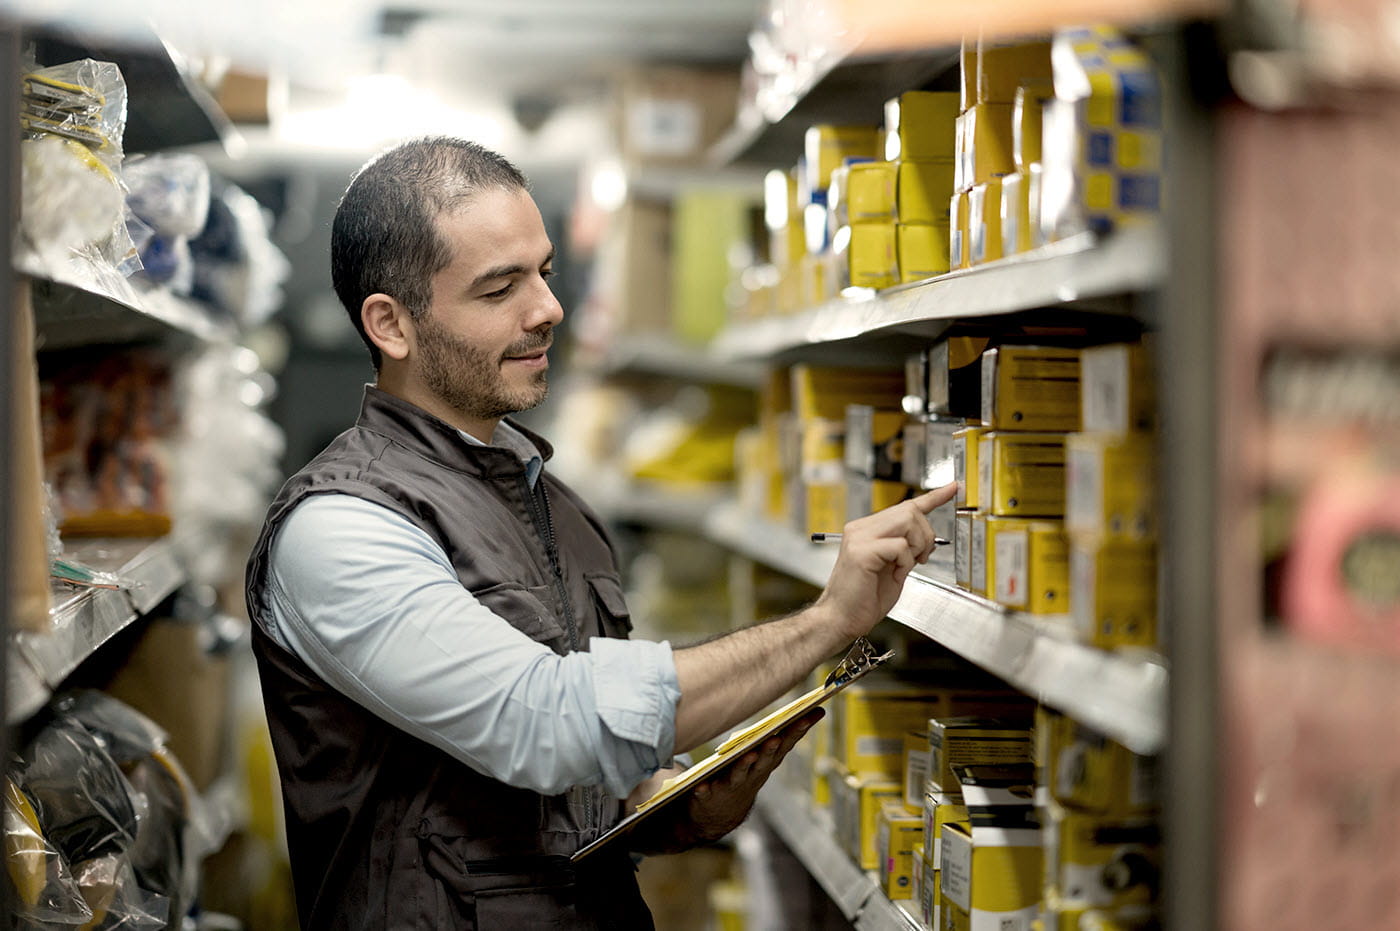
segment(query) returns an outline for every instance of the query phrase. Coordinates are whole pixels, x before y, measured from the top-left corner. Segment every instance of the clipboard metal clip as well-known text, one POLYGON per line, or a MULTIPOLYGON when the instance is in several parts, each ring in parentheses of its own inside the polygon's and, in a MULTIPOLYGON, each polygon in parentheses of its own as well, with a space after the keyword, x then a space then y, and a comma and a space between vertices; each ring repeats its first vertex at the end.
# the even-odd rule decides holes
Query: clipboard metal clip
POLYGON ((875 647, 865 636, 858 637, 842 661, 829 673, 824 682, 826 689, 842 685, 863 675, 871 669, 894 657, 894 651, 878 654, 875 647))

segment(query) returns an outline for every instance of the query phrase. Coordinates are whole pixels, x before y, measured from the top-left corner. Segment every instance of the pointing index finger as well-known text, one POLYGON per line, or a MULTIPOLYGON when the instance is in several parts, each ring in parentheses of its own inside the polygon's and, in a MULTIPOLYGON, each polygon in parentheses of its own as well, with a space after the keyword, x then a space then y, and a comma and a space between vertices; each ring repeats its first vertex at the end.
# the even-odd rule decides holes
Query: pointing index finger
POLYGON ((926 515, 930 513, 938 507, 954 499, 959 484, 955 481, 936 489, 931 490, 911 499, 920 512, 926 515))

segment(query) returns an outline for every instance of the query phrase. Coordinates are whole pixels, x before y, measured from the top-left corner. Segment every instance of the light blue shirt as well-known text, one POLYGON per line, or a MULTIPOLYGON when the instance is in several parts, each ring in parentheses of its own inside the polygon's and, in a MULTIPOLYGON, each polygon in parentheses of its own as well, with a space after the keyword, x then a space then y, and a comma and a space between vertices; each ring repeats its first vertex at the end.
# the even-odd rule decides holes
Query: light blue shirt
MULTIPOLYGON (((526 636, 475 599, 459 582, 445 552, 425 531, 389 508, 348 495, 328 494, 304 498, 285 519, 271 547, 267 594, 273 637, 308 664, 324 680, 393 725, 437 747, 476 770, 511 785, 553 795, 576 785, 602 784, 613 797, 623 798, 642 780, 669 761, 674 747, 675 708, 681 694, 669 643, 594 637, 588 651, 560 655, 526 636)), ((497 430, 497 442, 520 453, 533 484, 543 467, 535 449, 504 423, 497 430)))

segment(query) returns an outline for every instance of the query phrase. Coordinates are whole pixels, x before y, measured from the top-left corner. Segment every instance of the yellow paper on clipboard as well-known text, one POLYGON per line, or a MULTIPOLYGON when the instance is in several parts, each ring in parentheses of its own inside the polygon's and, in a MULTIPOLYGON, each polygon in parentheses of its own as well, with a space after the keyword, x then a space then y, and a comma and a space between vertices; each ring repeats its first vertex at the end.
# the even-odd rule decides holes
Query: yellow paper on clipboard
POLYGON ((654 795, 640 804, 634 812, 611 829, 572 855, 571 860, 576 862, 630 833, 642 822, 675 800, 686 797, 695 786, 716 774, 811 709, 819 706, 850 684, 891 658, 893 653, 879 654, 863 636, 857 640, 847 655, 821 685, 748 726, 731 734, 712 755, 696 763, 672 779, 668 779, 654 795))

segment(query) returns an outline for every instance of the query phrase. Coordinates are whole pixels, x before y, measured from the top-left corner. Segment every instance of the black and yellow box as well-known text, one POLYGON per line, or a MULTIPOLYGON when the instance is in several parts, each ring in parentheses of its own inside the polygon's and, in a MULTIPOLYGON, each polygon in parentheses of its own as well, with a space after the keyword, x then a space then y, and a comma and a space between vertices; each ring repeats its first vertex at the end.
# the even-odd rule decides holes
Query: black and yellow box
POLYGON ((846 411, 845 448, 845 467, 849 472, 872 479, 899 481, 902 475, 903 450, 903 427, 908 415, 901 409, 879 409, 867 404, 849 404, 846 411))
POLYGON ((961 794, 962 786, 955 773, 955 768, 976 765, 1031 764, 1032 737, 1030 720, 968 716, 931 719, 928 723, 930 754, 930 786, 948 795, 961 794))
POLYGON ((989 336, 954 334, 941 339, 928 348, 928 379, 926 395, 929 412, 943 418, 977 419, 980 415, 981 367, 982 355, 991 343, 989 336))
POLYGON ((862 870, 875 870, 879 868, 880 854, 877 846, 879 813, 886 801, 901 802, 902 788, 898 782, 881 775, 863 775, 851 773, 844 776, 839 785, 832 783, 833 819, 837 840, 862 870))
POLYGON ((979 502, 986 513, 1000 517, 1063 517, 1065 501, 1065 434, 1056 432, 1018 432, 993 430, 978 437, 979 502))
POLYGON ((1146 434, 1096 433, 1072 433, 1067 435, 1065 445, 1066 486, 1065 511, 1067 529, 1072 533, 1100 536, 1111 539, 1152 540, 1157 535, 1156 477, 1156 446, 1154 437, 1146 434))
POLYGON ((1082 429, 1086 431, 1113 433, 1146 432, 1155 429, 1157 418, 1157 397, 1151 348, 1146 342, 1111 344, 1083 349, 1081 361, 1082 429))
POLYGON ((1028 931, 1037 915, 1042 890, 1043 856, 1041 833, 1029 798, 1031 783, 1029 766, 1013 767, 959 767, 962 789, 972 816, 969 829, 954 825, 943 828, 940 875, 946 928, 1006 931, 1028 931))
POLYGON ((915 850, 922 847, 924 825, 920 815, 909 813, 903 804, 886 802, 881 808, 878 816, 876 846, 879 853, 879 883, 886 896, 892 900, 911 899, 913 892, 913 877, 915 850))
POLYGON ((1125 646, 1151 647, 1158 645, 1157 602, 1158 580, 1157 547, 1153 542, 1114 540, 1077 536, 1071 537, 1070 558, 1072 627, 1076 638, 1086 644, 1107 649, 1125 646))
POLYGON ((1061 805, 1078 811, 1103 815, 1144 815, 1157 809, 1161 802, 1156 759, 1135 754, 1122 745, 1085 727, 1072 718, 1043 707, 1037 709, 1035 743, 1039 781, 1044 787, 1046 796, 1061 805))
POLYGON ((1044 826, 1045 880, 1065 901, 1110 908, 1128 905, 1147 905, 1157 900, 1161 884, 1162 831, 1153 816, 1111 816, 1081 812, 1052 803, 1047 807, 1044 826))
POLYGON ((945 793, 930 787, 925 787, 922 815, 924 829, 925 857, 931 868, 937 871, 941 866, 941 840, 943 826, 949 824, 957 824, 965 827, 969 826, 969 812, 959 793, 945 793))
POLYGON ((1066 614, 1070 609, 1069 546, 1062 521, 1041 518, 1029 519, 991 516, 987 520, 987 554, 989 585, 987 596, 1008 608, 1033 614, 1066 614))
POLYGON ((884 103, 885 158, 891 161, 904 160, 952 159, 955 145, 954 125, 961 108, 959 94, 952 92, 908 91, 884 103))
POLYGON ((982 365, 981 418, 983 426, 998 430, 1052 431, 1078 431, 1081 427, 1080 352, 1077 348, 1004 345, 983 354, 982 365))

